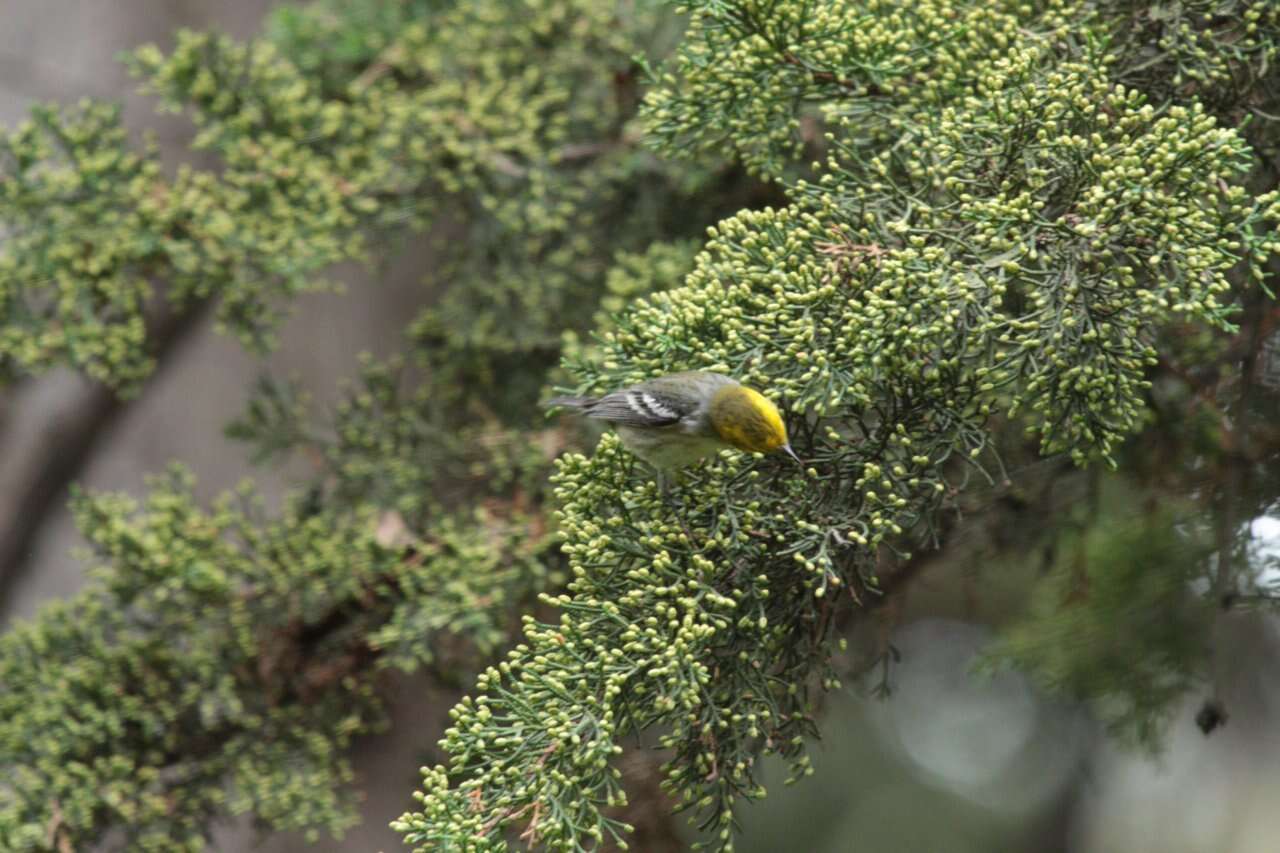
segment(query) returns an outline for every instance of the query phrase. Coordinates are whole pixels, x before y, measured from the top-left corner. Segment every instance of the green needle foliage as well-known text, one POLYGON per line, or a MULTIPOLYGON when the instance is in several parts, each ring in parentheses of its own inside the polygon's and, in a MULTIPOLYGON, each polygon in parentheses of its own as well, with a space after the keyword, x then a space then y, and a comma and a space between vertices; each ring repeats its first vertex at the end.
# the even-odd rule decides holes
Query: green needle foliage
MULTIPOLYGON (((8 377, 68 364, 127 392, 150 371, 149 311, 162 298, 185 310, 212 299, 223 326, 256 350, 267 346, 289 303, 337 260, 374 258, 421 234, 436 252, 431 301, 407 326, 405 353, 363 365, 334 412, 315 414, 297 386, 268 376, 230 432, 262 462, 300 452, 315 472, 274 517, 243 493, 200 509, 183 474, 157 484, 141 506, 119 497, 77 498, 77 516, 102 565, 87 590, 0 639, 0 848, 202 849, 216 820, 245 813, 263 828, 339 832, 351 823, 345 746, 380 725, 386 671, 423 669, 451 684, 480 672, 440 743, 446 763, 426 768, 418 808, 394 824, 416 850, 595 849, 628 843, 618 756, 628 736, 651 731, 665 752, 664 788, 718 849, 733 849, 736 811, 760 796, 759 757, 781 754, 803 778, 824 692, 841 686, 843 632, 910 579, 914 555, 948 542, 947 512, 972 478, 1004 480, 1004 459, 1056 454, 1189 497, 1197 470, 1229 471, 1199 506, 1215 514, 1280 452, 1280 439, 1250 425, 1249 371, 1267 327, 1262 294, 1275 284, 1280 177, 1269 159, 1280 143, 1280 11, 1264 0, 1208 0, 1161 6, 1076 0, 701 0, 676 6, 642 0, 328 0, 280 9, 253 42, 186 32, 170 54, 144 47, 128 60, 149 91, 192 118, 216 169, 164 172, 104 105, 44 109, 0 141, 0 364, 8 377), (611 435, 585 457, 535 406, 550 383, 597 392, 677 369, 731 372, 778 401, 803 464, 727 451, 690 470, 666 497, 611 435)), ((1080 559, 1060 562, 992 658, 1097 707, 1116 730, 1152 745, 1171 706, 1199 679, 1210 612, 1191 590, 1209 574, 1220 597, 1249 566, 1229 534, 1246 518, 1222 510, 1216 565, 1156 534, 1176 521, 1154 513, 1130 530, 1075 518, 1047 525, 1080 559)))
POLYGON ((691 167, 663 165, 628 128, 637 106, 635 50, 664 51, 679 29, 660 6, 552 0, 517 3, 458 4, 335 2, 283 9, 267 28, 272 39, 241 44, 214 35, 183 33, 171 54, 141 48, 131 65, 168 107, 188 112, 198 127, 196 147, 217 157, 218 169, 164 175, 150 147, 134 154, 113 107, 43 108, 4 140, 0 179, 6 238, 0 249, 0 326, 6 369, 15 376, 66 363, 128 392, 151 370, 145 312, 160 297, 183 307, 214 298, 222 324, 254 346, 266 346, 288 302, 332 262, 395 246, 410 229, 441 232, 438 301, 409 326, 408 357, 367 363, 334 414, 318 418, 290 384, 265 378, 244 416, 228 428, 264 460, 297 450, 318 463, 315 477, 278 518, 229 498, 203 513, 183 480, 157 484, 142 511, 115 497, 82 499, 77 518, 103 563, 84 593, 0 637, 5 721, 0 743, 0 848, 63 851, 102 842, 124 849, 202 849, 216 820, 247 813, 262 828, 339 832, 353 821, 345 746, 380 725, 382 672, 426 668, 451 683, 508 645, 516 610, 564 580, 544 503, 551 458, 565 442, 533 405, 568 331, 584 332, 603 308, 596 283, 620 256, 614 300, 669 284, 688 268, 693 236, 761 191, 740 169, 709 161, 691 167))
POLYGON ((123 850, 202 850, 213 818, 248 813, 261 828, 340 832, 356 819, 341 786, 352 778, 345 750, 355 735, 377 729, 382 721, 372 672, 390 665, 409 670, 437 661, 433 645, 442 634, 467 640, 483 655, 504 640, 511 606, 547 581, 539 554, 549 543, 530 539, 521 519, 490 516, 438 520, 438 535, 392 540, 371 509, 334 515, 295 500, 278 519, 268 520, 246 490, 222 498, 207 513, 195 506, 190 476, 177 469, 154 486, 143 507, 124 497, 76 498, 75 515, 103 564, 88 591, 6 634, 0 642, 0 755, 8 769, 0 793, 0 844, 7 850, 59 849, 100 837, 114 826, 123 850), (477 571, 484 559, 497 563, 491 572, 477 571))
POLYGON ((324 640, 324 648, 307 648, 307 629, 326 618, 348 619, 337 604, 366 598, 371 611, 388 608, 388 573, 398 561, 373 543, 372 528, 292 511, 262 527, 229 497, 206 514, 193 505, 187 478, 178 474, 157 485, 142 511, 125 498, 80 499, 76 506, 77 518, 109 565, 90 592, 44 611, 37 623, 12 629, 3 639, 0 750, 10 771, 0 792, 0 842, 9 850, 55 849, 119 826, 127 850, 200 850, 212 815, 250 812, 273 827, 339 830, 353 819, 349 808, 334 797, 333 781, 351 776, 342 748, 373 723, 371 688, 347 676, 344 660, 371 653, 359 631, 324 640))
MULTIPOLYGON (((768 389, 792 411, 792 431, 808 470, 731 453, 697 470, 674 503, 632 476, 630 459, 606 439, 591 458, 567 456, 558 475, 563 531, 573 579, 558 597, 559 622, 527 624, 525 642, 478 680, 479 695, 457 707, 443 743, 450 763, 426 770, 421 810, 396 825, 421 849, 501 848, 512 824, 529 843, 578 850, 622 841, 626 828, 608 812, 625 798, 609 761, 629 733, 656 727, 669 754, 667 786, 697 817, 717 848, 730 849, 736 804, 764 794, 753 769, 760 753, 780 753, 805 773, 804 741, 814 728, 814 687, 838 683, 824 671, 834 647, 833 613, 878 595, 884 556, 931 543, 942 498, 955 487, 956 461, 990 461, 998 425, 1017 418, 1046 451, 1114 463, 1116 447, 1142 425, 1155 337, 1170 324, 1192 321, 1229 332, 1236 272, 1263 277, 1280 215, 1280 195, 1245 191, 1255 163, 1241 134, 1215 120, 1193 96, 1166 103, 1113 79, 1104 13, 1082 4, 744 2, 689 3, 691 26, 676 67, 647 102, 646 119, 667 151, 731 144, 753 170, 788 181, 790 206, 738 214, 716 226, 683 287, 636 303, 604 338, 602 358, 576 367, 595 392, 681 368, 720 369, 768 389), (787 179, 807 110, 824 115, 826 157, 811 179, 787 179)), ((1277 28, 1234 62, 1275 55, 1277 28)), ((1105 599, 1088 619, 1113 619, 1105 599)), ((1174 688, 1143 710, 1168 707, 1174 688)))
POLYGON ((143 312, 151 291, 149 279, 156 264, 161 263, 177 221, 184 216, 165 193, 154 146, 135 153, 128 144, 116 107, 87 103, 62 110, 39 108, 29 122, 0 138, 0 221, 6 225, 4 243, 0 250, 0 360, 7 372, 42 370, 56 363, 71 363, 96 378, 128 387, 150 371, 151 363, 145 347, 143 312))
POLYGON ((172 179, 161 174, 153 146, 134 153, 113 107, 41 108, 30 122, 0 138, 0 220, 11 233, 0 253, 0 357, 20 374, 67 363, 115 386, 131 390, 149 370, 144 327, 146 305, 160 296, 179 305, 216 297, 221 324, 256 351, 270 346, 289 298, 319 285, 318 275, 339 260, 368 258, 372 242, 444 219, 467 230, 469 251, 441 260, 445 280, 470 278, 418 323, 418 335, 475 376, 489 367, 487 352, 502 341, 512 364, 534 351, 542 368, 555 363, 558 335, 595 301, 589 287, 619 248, 642 249, 663 226, 672 237, 709 218, 706 206, 728 213, 734 204, 715 192, 702 203, 685 198, 678 217, 660 200, 698 190, 701 170, 659 170, 624 129, 636 106, 634 51, 663 47, 666 19, 651 3, 632 9, 597 3, 530 0, 514 4, 398 4, 398 13, 374 13, 377 3, 339 3, 282 12, 272 30, 279 40, 241 44, 211 34, 181 33, 171 54, 146 46, 128 58, 132 69, 169 109, 185 111, 199 128, 194 148, 218 155, 217 172, 182 167, 172 179), (337 85, 341 62, 326 76, 307 75, 331 50, 364 66, 337 85), (477 313, 524 318, 501 329, 473 321, 477 313), (525 287, 535 264, 546 286, 525 287), (344 47, 331 44, 340 28, 344 47))

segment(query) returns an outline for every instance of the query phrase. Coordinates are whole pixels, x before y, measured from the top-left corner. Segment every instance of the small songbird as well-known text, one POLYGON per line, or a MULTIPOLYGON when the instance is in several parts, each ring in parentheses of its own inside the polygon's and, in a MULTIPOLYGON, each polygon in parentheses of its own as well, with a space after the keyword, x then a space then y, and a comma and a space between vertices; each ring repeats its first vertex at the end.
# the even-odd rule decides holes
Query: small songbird
POLYGON ((590 418, 607 422, 615 428, 624 446, 658 470, 660 486, 665 490, 665 474, 688 465, 724 447, 763 453, 782 450, 800 462, 789 443, 786 428, 777 407, 759 392, 745 386, 729 376, 705 371, 691 371, 666 375, 597 397, 555 397, 545 405, 573 409, 590 418))

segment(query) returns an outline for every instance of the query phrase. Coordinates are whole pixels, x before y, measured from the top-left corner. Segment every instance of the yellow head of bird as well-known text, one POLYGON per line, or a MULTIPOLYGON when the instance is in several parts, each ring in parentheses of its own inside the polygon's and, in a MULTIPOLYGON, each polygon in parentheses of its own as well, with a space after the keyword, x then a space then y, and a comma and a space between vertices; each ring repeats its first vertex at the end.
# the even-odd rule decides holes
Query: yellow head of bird
POLYGON ((744 451, 766 453, 782 449, 794 458, 795 454, 790 448, 786 428, 778 409, 767 397, 750 388, 736 384, 725 386, 716 393, 710 402, 709 419, 712 427, 722 441, 744 451))

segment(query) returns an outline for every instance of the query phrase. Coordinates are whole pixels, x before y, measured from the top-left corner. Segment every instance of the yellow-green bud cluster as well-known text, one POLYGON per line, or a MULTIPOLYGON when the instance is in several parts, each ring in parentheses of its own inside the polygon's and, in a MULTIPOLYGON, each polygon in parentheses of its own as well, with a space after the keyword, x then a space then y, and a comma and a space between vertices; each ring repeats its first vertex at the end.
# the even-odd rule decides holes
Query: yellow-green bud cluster
POLYGON ((728 452, 685 476, 676 510, 631 471, 633 461, 607 436, 591 458, 566 458, 557 480, 572 580, 566 593, 546 599, 562 613, 557 624, 527 623, 525 644, 480 681, 481 699, 463 704, 442 744, 450 764, 426 771, 421 810, 397 823, 423 849, 502 847, 505 830, 520 824, 550 849, 574 849, 622 831, 602 809, 620 796, 608 757, 626 732, 658 725, 672 754, 667 789, 703 818, 716 846, 730 849, 735 804, 763 793, 752 770, 760 752, 782 752, 804 776, 803 740, 811 731, 809 686, 839 684, 827 667, 830 613, 877 591, 877 555, 926 543, 954 472, 985 463, 995 416, 1022 414, 1045 451, 1104 458, 1139 425, 1155 337, 1174 323, 1196 322, 1225 331, 1242 259, 1257 271, 1276 248, 1277 196, 1250 198, 1243 181, 1255 163, 1243 138, 1193 98, 1158 102, 1112 77, 1115 58, 1066 33, 1067 25, 1106 28, 1105 14, 1068 3, 813 3, 688 3, 692 27, 675 71, 648 97, 646 121, 664 149, 733 147, 750 169, 788 179, 810 105, 822 105, 827 123, 817 180, 789 182, 790 205, 741 212, 715 225, 683 286, 639 301, 602 336, 600 361, 582 367, 584 389, 602 391, 685 368, 725 371, 769 392, 791 412, 795 442, 809 470, 728 452))
POLYGON ((796 170, 802 155, 817 146, 821 115, 857 114, 862 137, 891 141, 897 122, 923 108, 949 100, 971 87, 975 72, 1010 47, 1015 35, 1048 38, 1080 11, 1080 4, 1061 0, 1035 3, 934 0, 841 0, 816 4, 803 0, 783 0, 766 4, 695 0, 680 4, 694 20, 672 69, 656 77, 641 114, 656 142, 673 155, 732 149, 747 167, 760 175, 779 179, 796 170))

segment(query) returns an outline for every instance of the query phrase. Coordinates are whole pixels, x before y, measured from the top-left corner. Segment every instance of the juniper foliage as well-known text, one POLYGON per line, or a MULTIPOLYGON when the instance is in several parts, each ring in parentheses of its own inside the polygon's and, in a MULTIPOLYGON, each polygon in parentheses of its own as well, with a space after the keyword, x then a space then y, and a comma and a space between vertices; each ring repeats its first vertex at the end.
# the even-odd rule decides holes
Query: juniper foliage
MULTIPOLYGON (((715 226, 683 287, 634 304, 605 337, 601 359, 575 365, 585 390, 596 391, 680 368, 720 369, 772 390, 785 405, 807 471, 730 452, 690 475, 676 508, 633 474, 630 458, 606 437, 590 457, 566 456, 556 477, 572 579, 565 593, 544 597, 562 611, 558 622, 526 621, 526 641, 477 680, 478 694, 457 707, 443 743, 450 763, 426 769, 421 810, 398 823, 418 849, 503 847, 509 826, 523 826, 521 839, 561 850, 623 842, 627 828, 609 813, 625 796, 611 762, 626 734, 654 728, 668 752, 667 785, 719 849, 731 849, 737 805, 765 794, 754 769, 762 752, 790 757, 796 777, 809 772, 804 743, 815 732, 815 689, 839 685, 830 668, 840 610, 865 604, 884 592, 884 568, 937 540, 938 513, 965 466, 998 465, 993 438, 1003 424, 1013 422, 1039 438, 1041 452, 1112 463, 1120 443, 1143 425, 1156 339, 1174 324, 1196 323, 1227 336, 1244 289, 1267 277, 1280 201, 1273 187, 1255 196, 1245 187, 1265 169, 1238 130, 1217 120, 1190 90, 1138 89, 1132 42, 1106 38, 1118 8, 1072 3, 725 2, 687 3, 691 24, 675 64, 645 103, 646 124, 666 152, 731 145, 751 168, 786 185, 790 205, 737 214, 715 226), (817 116, 825 155, 806 176, 796 159, 817 116)), ((1208 61, 1199 47, 1182 57, 1154 48, 1169 63, 1200 60, 1206 77, 1272 74, 1280 17, 1266 4, 1243 4, 1248 37, 1208 61)), ((1127 587, 1141 561, 1095 592, 1089 618, 1111 623, 1118 599, 1159 610, 1183 577, 1144 594, 1127 587)), ((1030 669, 1054 666, 1047 644, 1011 655, 1030 669)), ((1131 720, 1151 724, 1177 689, 1134 711, 1131 720)), ((1253 89, 1243 89, 1234 109, 1255 109, 1253 89)), ((1093 683, 1071 685, 1085 698, 1103 692, 1093 683)))
MULTIPOLYGON (((719 849, 733 849, 735 811, 765 793, 756 771, 762 754, 781 754, 803 778, 824 692, 841 686, 843 634, 910 578, 915 554, 947 543, 949 513, 971 480, 1002 480, 1007 457, 1063 453, 1081 467, 1109 465, 1159 486, 1212 464, 1240 484, 1277 455, 1280 440, 1249 426, 1249 378, 1231 379, 1271 326, 1260 295, 1274 283, 1280 203, 1275 170, 1280 12, 1264 0, 1205 0, 1162 7, 1078 0, 699 0, 674 7, 645 0, 324 1, 280 10, 251 43, 187 32, 169 54, 144 47, 129 62, 165 106, 190 114, 218 168, 163 174, 152 148, 132 144, 111 107, 46 108, 0 141, 0 359, 10 377, 68 364, 128 392, 150 371, 147 319, 153 301, 216 301, 221 324, 256 350, 267 347, 287 305, 336 260, 370 258, 419 233, 436 237, 435 301, 407 326, 404 356, 365 363, 336 412, 316 413, 290 383, 269 377, 231 431, 263 461, 304 451, 317 471, 275 518, 241 494, 201 510, 180 472, 157 484, 142 505, 114 496, 78 497, 77 515, 102 565, 87 591, 0 637, 0 847, 48 851, 112 840, 130 849, 202 849, 216 820, 245 812, 264 828, 338 832, 351 822, 346 744, 380 725, 382 676, 390 667, 477 679, 440 741, 448 763, 425 769, 418 809, 394 824, 414 849, 594 849, 627 841, 618 757, 627 734, 654 731, 665 751, 665 787, 719 849), (767 390, 781 403, 805 467, 728 451, 689 472, 669 501, 611 435, 552 464, 575 436, 542 420, 533 403, 552 381, 595 391, 690 367, 726 371, 767 390)), ((1152 743, 1171 704, 1198 678, 1207 612, 1186 581, 1206 576, 1217 595, 1252 567, 1224 536, 1216 561, 1164 559, 1141 538, 1085 521, 1063 534, 1088 560, 1058 567, 994 658, 1076 698, 1104 703, 1115 729, 1152 743), (1134 655, 1144 659, 1141 696, 1115 676, 1134 655)))
POLYGON ((319 416, 289 382, 265 377, 245 414, 227 428, 263 461, 301 451, 320 464, 279 518, 247 506, 249 490, 201 511, 183 474, 155 484, 142 507, 116 496, 81 497, 77 516, 100 565, 85 592, 0 637, 6 712, 0 743, 0 847, 16 850, 58 850, 105 842, 126 849, 203 849, 216 821, 247 813, 261 829, 339 833, 354 820, 346 745, 381 725, 381 692, 389 667, 460 679, 509 643, 514 613, 564 580, 543 504, 551 458, 565 442, 530 404, 558 359, 562 335, 586 327, 601 309, 596 283, 622 251, 615 292, 629 295, 689 257, 688 239, 760 190, 740 170, 724 164, 662 165, 626 128, 634 111, 632 50, 665 50, 673 19, 660 7, 576 2, 386 4, 335 0, 280 10, 262 38, 244 44, 210 34, 184 33, 171 53, 142 47, 128 61, 166 107, 187 112, 199 128, 195 147, 216 157, 217 169, 164 175, 150 146, 135 152, 114 107, 45 108, 3 140, 6 240, 3 247, 5 366, 16 377, 65 363, 130 393, 151 369, 146 317, 153 300, 216 300, 222 324, 257 349, 268 345, 290 297, 319 284, 315 276, 335 261, 388 250, 411 233, 442 232, 440 298, 406 329, 407 356, 365 364, 335 413, 319 416))

